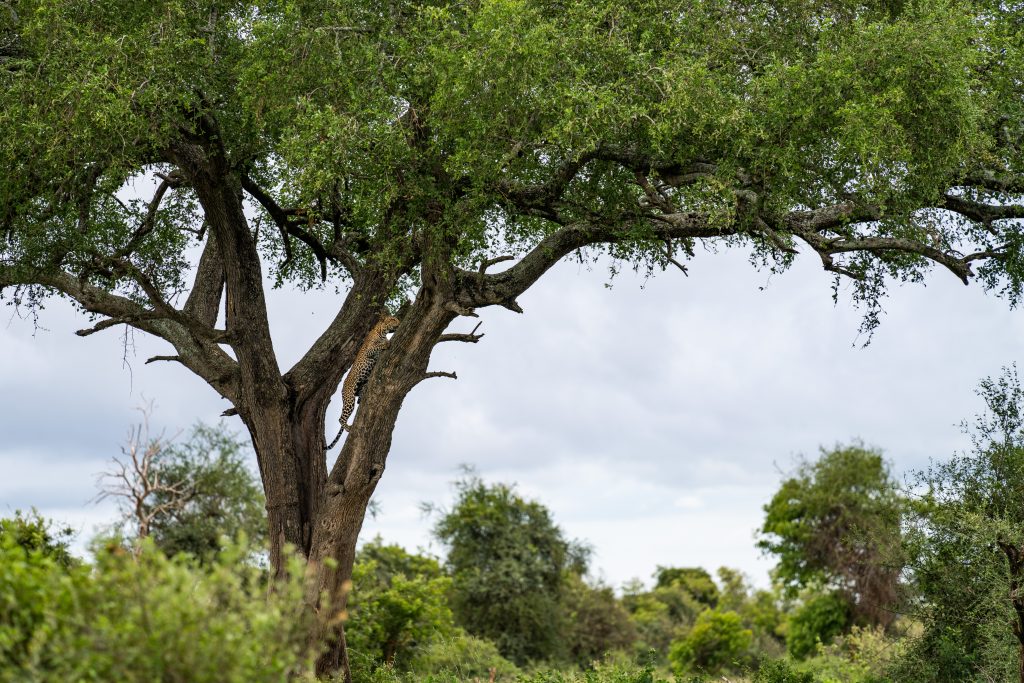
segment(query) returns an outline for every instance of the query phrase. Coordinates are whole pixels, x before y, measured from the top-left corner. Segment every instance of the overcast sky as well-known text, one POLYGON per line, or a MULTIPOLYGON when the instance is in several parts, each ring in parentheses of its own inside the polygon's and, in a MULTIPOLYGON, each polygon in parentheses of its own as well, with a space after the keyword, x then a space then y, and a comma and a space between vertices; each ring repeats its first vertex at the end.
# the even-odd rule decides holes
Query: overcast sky
MULTIPOLYGON (((936 270, 926 286, 894 288, 885 303, 886 315, 871 345, 862 349, 856 335, 860 317, 842 291, 838 307, 831 302, 830 278, 813 255, 803 254, 790 272, 774 276, 750 268, 743 253, 698 253, 688 278, 673 270, 646 280, 627 271, 608 286, 607 264, 590 267, 564 261, 520 299, 525 316, 494 308, 481 310, 483 339, 478 345, 443 344, 434 355, 432 369, 457 371, 459 380, 433 379, 418 386, 406 401, 378 493, 381 515, 365 524, 363 534, 438 553, 419 503, 449 504, 460 464, 470 464, 488 481, 515 482, 521 492, 546 504, 567 534, 593 545, 595 574, 616 586, 635 576, 648 581, 656 565, 738 567, 763 586, 772 563, 754 549, 754 534, 767 502, 798 454, 814 455, 819 447, 858 438, 883 449, 899 475, 967 446, 958 424, 981 410, 976 382, 1018 359, 1024 319, 1004 301, 936 270)), ((42 314, 39 327, 0 308, 0 514, 35 506, 46 516, 71 523, 84 539, 114 515, 110 505, 92 505, 96 474, 120 448, 144 398, 156 401, 155 427, 174 432, 199 420, 215 423, 227 404, 184 368, 170 363, 143 365, 148 356, 169 351, 166 345, 137 332, 125 358, 122 334, 116 329, 82 339, 72 333, 87 323, 64 302, 53 301, 42 314)), ((330 320, 335 294, 273 292, 271 322, 282 367, 289 367, 330 320)), ((463 317, 452 328, 468 332, 475 322, 463 317)), ((332 437, 339 405, 327 415, 332 437)))

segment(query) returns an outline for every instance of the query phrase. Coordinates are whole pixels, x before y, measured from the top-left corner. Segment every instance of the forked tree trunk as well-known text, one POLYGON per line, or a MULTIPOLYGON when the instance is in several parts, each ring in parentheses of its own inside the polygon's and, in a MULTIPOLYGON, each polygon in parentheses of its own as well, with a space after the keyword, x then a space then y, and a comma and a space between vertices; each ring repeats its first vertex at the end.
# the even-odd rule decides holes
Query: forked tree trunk
MULTIPOLYGON (((242 205, 242 181, 216 142, 216 121, 201 119, 195 139, 182 141, 174 150, 175 161, 197 193, 215 244, 204 252, 209 268, 199 268, 197 279, 198 302, 207 326, 215 323, 223 284, 227 334, 217 342, 230 344, 237 358, 237 367, 225 376, 206 371, 208 381, 230 398, 252 437, 266 496, 272 568, 279 577, 285 569, 289 545, 307 560, 306 602, 316 616, 310 638, 311 646, 326 645, 317 662, 317 673, 332 673, 341 668, 350 682, 342 621, 355 557, 355 547, 369 501, 384 470, 398 413, 407 394, 424 378, 433 347, 454 317, 471 311, 455 304, 451 286, 453 271, 443 228, 435 231, 443 239, 423 238, 424 258, 421 262, 422 286, 364 387, 353 423, 335 463, 328 471, 324 448, 326 407, 361 341, 383 310, 382 296, 394 289, 400 272, 367 267, 359 273, 335 321, 294 368, 282 377, 274 352, 264 294, 260 256, 242 205)), ((221 354, 215 343, 208 343, 207 356, 221 354)), ((439 210, 431 219, 442 220, 439 210)))
POLYGON ((316 613, 310 644, 322 648, 317 663, 318 675, 344 670, 345 680, 350 682, 343 624, 358 538, 369 502, 384 469, 398 415, 405 397, 424 377, 433 346, 456 314, 432 293, 422 291, 405 316, 386 353, 382 354, 361 397, 353 425, 329 474, 324 460, 324 414, 328 398, 299 407, 285 401, 255 410, 239 410, 252 434, 260 465, 267 501, 272 566, 278 574, 284 569, 288 544, 307 559, 306 603, 316 613))

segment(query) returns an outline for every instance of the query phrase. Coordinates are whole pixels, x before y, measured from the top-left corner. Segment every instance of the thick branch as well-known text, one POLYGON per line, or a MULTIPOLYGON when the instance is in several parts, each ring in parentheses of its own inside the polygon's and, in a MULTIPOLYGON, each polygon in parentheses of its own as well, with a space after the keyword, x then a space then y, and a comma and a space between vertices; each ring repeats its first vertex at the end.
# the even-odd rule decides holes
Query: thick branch
MULTIPOLYGON (((521 313, 516 299, 559 260, 576 250, 591 245, 617 243, 627 239, 617 225, 605 224, 574 223, 564 226, 542 240, 512 267, 502 272, 482 277, 477 273, 462 271, 457 272, 456 302, 462 307, 469 308, 498 305, 521 313)), ((656 220, 651 220, 652 238, 663 240, 714 237, 737 233, 734 227, 725 228, 711 225, 706 214, 690 212, 658 215, 656 220)))
POLYGON ((968 175, 963 181, 964 186, 983 189, 991 191, 1012 194, 1024 194, 1024 177, 1011 173, 1002 173, 990 170, 982 170, 968 175))
POLYGON ((215 240, 211 234, 208 238, 198 265, 192 289, 182 309, 184 313, 210 328, 214 327, 218 317, 225 284, 224 266, 216 238, 215 240))
POLYGON ((310 221, 295 218, 304 214, 306 210, 294 209, 284 209, 265 191, 257 183, 244 174, 242 180, 243 188, 263 206, 281 233, 286 256, 285 264, 292 259, 290 237, 295 237, 310 248, 321 267, 321 278, 326 281, 328 260, 340 262, 353 276, 359 270, 359 263, 350 253, 341 246, 341 240, 336 240, 330 245, 325 245, 315 236, 307 230, 310 221))
POLYGON ((34 273, 29 276, 15 276, 0 265, 0 289, 8 286, 39 285, 59 291, 77 301, 86 311, 108 317, 92 327, 78 332, 81 337, 121 324, 127 324, 161 338, 173 345, 181 358, 181 362, 206 381, 228 400, 235 401, 237 397, 237 363, 214 343, 203 338, 198 338, 174 316, 169 316, 164 312, 146 308, 130 299, 112 293, 61 271, 54 273, 34 273))
POLYGON ((1017 218, 1024 218, 1024 206, 1014 204, 996 205, 973 201, 962 196, 953 195, 947 193, 944 197, 944 201, 941 207, 959 214, 969 219, 988 226, 994 221, 999 220, 1017 218))

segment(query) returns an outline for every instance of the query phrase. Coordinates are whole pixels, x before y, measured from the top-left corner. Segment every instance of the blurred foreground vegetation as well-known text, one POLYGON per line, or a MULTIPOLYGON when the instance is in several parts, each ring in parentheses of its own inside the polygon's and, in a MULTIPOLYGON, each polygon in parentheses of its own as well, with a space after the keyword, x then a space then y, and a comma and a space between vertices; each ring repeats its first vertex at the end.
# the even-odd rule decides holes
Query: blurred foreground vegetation
MULTIPOLYGON (((898 481, 879 451, 857 442, 822 450, 817 459, 800 461, 767 504, 756 544, 777 560, 770 588, 754 588, 740 572, 729 568, 657 567, 648 583, 636 579, 616 589, 592 578, 587 544, 567 537, 541 502, 525 499, 510 485, 486 482, 469 470, 455 485, 455 498, 448 508, 429 506, 443 558, 410 551, 377 538, 361 545, 348 604, 346 630, 354 680, 375 683, 514 681, 534 683, 634 683, 722 681, 769 683, 877 683, 1018 680, 1021 651, 1019 612, 1024 564, 1024 394, 1014 369, 980 384, 987 410, 966 427, 974 447, 898 481)), ((125 505, 115 533, 94 539, 87 560, 68 552, 74 534, 30 511, 0 521, 0 681, 312 681, 301 562, 279 580, 271 582, 258 529, 246 540, 262 501, 255 478, 244 465, 244 446, 220 428, 198 427, 179 445, 137 438, 125 457, 145 455, 151 491, 140 506, 125 505)), ((143 492, 145 482, 121 477, 121 492, 143 492)))

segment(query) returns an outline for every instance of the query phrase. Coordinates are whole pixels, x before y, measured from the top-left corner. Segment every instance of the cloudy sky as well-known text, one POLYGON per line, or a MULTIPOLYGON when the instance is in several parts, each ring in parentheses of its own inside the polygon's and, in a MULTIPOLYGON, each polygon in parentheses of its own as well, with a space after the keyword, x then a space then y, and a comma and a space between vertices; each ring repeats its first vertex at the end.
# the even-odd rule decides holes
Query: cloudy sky
MULTIPOLYGON (((567 533, 593 545, 595 573, 616 587, 633 576, 648 580, 657 565, 738 567, 763 586, 772 563, 753 547, 763 507, 798 454, 814 455, 819 447, 858 438, 883 449, 899 475, 967 446, 958 424, 980 410, 976 382, 1018 359, 1024 317, 974 284, 967 288, 944 272, 934 271, 926 286, 895 287, 886 301, 884 323, 867 349, 856 336, 861 314, 850 306, 848 294, 833 306, 829 278, 812 255, 803 255, 789 273, 773 276, 750 268, 743 253, 698 253, 687 277, 671 270, 647 281, 627 272, 608 285, 607 264, 589 268, 566 260, 520 299, 526 315, 483 309, 482 343, 441 345, 432 360, 433 369, 458 371, 459 380, 437 379, 421 384, 406 401, 377 499, 382 513, 364 526, 363 539, 379 534, 389 541, 441 553, 429 534, 432 521, 420 515, 420 502, 449 503, 460 465, 471 464, 488 481, 515 482, 521 492, 546 504, 567 533)), ((164 344, 136 333, 126 349, 118 329, 82 339, 72 333, 86 323, 63 302, 53 301, 43 313, 38 326, 0 308, 0 514, 35 506, 46 516, 71 523, 84 539, 113 517, 111 505, 94 505, 95 475, 118 450, 144 399, 156 401, 155 427, 172 433, 199 420, 215 423, 226 404, 199 380, 174 364, 143 365, 148 356, 169 351, 164 344)), ((288 368, 330 320, 335 294, 276 292, 270 297, 280 363, 288 368)), ((469 331, 474 321, 460 318, 453 327, 469 331)), ((334 404, 327 421, 333 431, 339 406, 334 404)))

